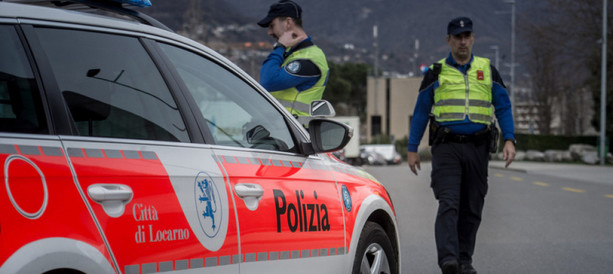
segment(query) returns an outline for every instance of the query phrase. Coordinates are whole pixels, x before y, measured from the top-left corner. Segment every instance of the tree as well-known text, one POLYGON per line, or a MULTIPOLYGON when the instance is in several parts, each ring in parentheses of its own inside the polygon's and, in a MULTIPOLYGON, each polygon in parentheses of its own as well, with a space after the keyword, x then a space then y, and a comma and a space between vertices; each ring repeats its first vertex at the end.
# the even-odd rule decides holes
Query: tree
MULTIPOLYGON (((568 29, 562 33, 560 41, 564 41, 564 36, 568 41, 568 35, 578 34, 571 45, 575 46, 569 48, 573 54, 572 57, 576 58, 574 62, 578 61, 584 67, 574 72, 579 72, 578 75, 568 75, 567 80, 572 76, 584 81, 579 83, 590 91, 594 100, 595 114, 592 118, 592 125, 598 130, 600 130, 601 64, 602 22, 602 10, 603 6, 601 0, 574 1, 570 0, 549 0, 552 2, 561 2, 564 4, 560 8, 563 17, 570 21, 562 21, 563 26, 574 26, 574 29, 568 29)), ((613 88, 610 80, 612 64, 610 46, 607 46, 607 97, 608 99, 606 104, 607 114, 607 121, 612 121, 613 117, 611 102, 612 104, 613 88)), ((609 45, 611 44, 611 20, 607 18, 607 41, 609 45)), ((606 134, 610 136, 613 132, 613 128, 609 126, 606 130, 606 134)), ((611 14, 610 10, 607 15, 611 14)))
POLYGON ((540 28, 536 27, 526 29, 525 35, 528 39, 529 56, 528 67, 532 79, 532 92, 529 97, 536 109, 536 118, 535 123, 541 134, 551 134, 551 122, 553 118, 553 107, 558 98, 558 93, 557 81, 559 77, 559 72, 555 69, 555 52, 551 50, 550 38, 546 36, 547 32, 540 28))
POLYGON ((363 123, 366 116, 366 88, 368 65, 363 63, 351 63, 337 64, 329 61, 330 74, 323 98, 331 102, 335 108, 338 116, 359 116, 363 123))
MULTIPOLYGON (((601 120, 601 68, 601 52, 594 51, 592 58, 590 58, 588 67, 591 73, 590 77, 587 79, 586 84, 592 92, 595 109, 595 114, 592 119, 592 124, 596 129, 600 130, 601 120)), ((605 120, 608 125, 606 129, 606 136, 613 137, 613 127, 611 126, 613 123, 613 81, 611 81, 611 77, 613 77, 613 72, 611 71, 613 67, 613 53, 609 50, 609 46, 607 46, 607 66, 606 84, 607 88, 606 93, 606 102, 605 106, 606 114, 605 120)), ((612 35, 608 34, 607 41, 613 39, 612 35)))
MULTIPOLYGON (((586 113, 580 104, 585 92, 592 92, 599 100, 600 88, 600 41, 602 30, 602 0, 586 0, 582 1, 566 0, 548 0, 544 11, 537 12, 548 16, 526 16, 520 20, 520 32, 528 46, 528 53, 522 61, 531 68, 531 82, 535 83, 533 90, 533 103, 541 108, 550 108, 557 106, 560 110, 562 120, 561 133, 570 134, 581 134, 583 130, 580 120, 586 113)), ((599 121, 599 115, 594 115, 595 121, 599 121)), ((546 118, 540 112, 539 119, 546 118)), ((547 126, 543 122, 539 129, 547 126)), ((599 101, 594 105, 599 108, 599 101)), ((611 94, 610 87, 607 94, 611 94)))

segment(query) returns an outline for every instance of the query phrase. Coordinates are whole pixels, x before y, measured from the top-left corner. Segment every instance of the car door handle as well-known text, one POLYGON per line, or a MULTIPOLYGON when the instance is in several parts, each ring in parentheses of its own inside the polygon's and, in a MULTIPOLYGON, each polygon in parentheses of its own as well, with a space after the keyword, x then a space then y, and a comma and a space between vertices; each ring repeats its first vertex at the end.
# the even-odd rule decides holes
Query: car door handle
POLYGON ((257 209, 259 204, 259 200, 263 197, 264 191, 260 185, 254 184, 241 184, 243 183, 235 185, 234 189, 236 194, 243 200, 245 204, 248 209, 253 211, 257 209))
POLYGON ((248 197, 252 197, 259 198, 263 195, 264 191, 259 185, 255 184, 238 184, 235 186, 235 190, 238 196, 242 198, 248 197))
POLYGON ((133 191, 129 186, 120 184, 95 184, 89 186, 87 190, 89 197, 96 202, 102 205, 103 209, 109 216, 114 217, 118 217, 122 215, 125 209, 125 205, 131 201, 133 196, 133 191))
POLYGON ((95 202, 113 201, 117 200, 122 201, 132 200, 131 199, 133 195, 132 191, 129 187, 125 185, 115 184, 96 184, 88 187, 88 194, 95 202))

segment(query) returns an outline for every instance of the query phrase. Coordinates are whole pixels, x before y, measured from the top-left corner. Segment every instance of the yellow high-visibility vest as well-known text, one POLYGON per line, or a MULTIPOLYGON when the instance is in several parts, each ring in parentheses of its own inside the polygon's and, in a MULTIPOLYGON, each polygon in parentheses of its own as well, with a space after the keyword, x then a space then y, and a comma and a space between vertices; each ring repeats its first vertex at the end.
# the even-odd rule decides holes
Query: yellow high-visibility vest
POLYGON ((441 71, 438 76, 439 86, 434 91, 434 105, 432 111, 435 117, 436 121, 442 122, 453 121, 461 121, 468 117, 470 121, 489 125, 492 121, 493 116, 492 97, 492 84, 490 64, 490 59, 475 56, 466 74, 464 74, 456 68, 447 64, 444 59, 440 60, 441 66, 441 71))
POLYGON ((309 116, 309 110, 311 101, 315 100, 319 100, 322 98, 329 70, 326 58, 323 52, 319 47, 312 45, 298 50, 294 52, 287 58, 283 62, 282 67, 293 61, 299 59, 309 59, 318 67, 321 73, 320 78, 314 86, 304 91, 300 92, 294 87, 283 90, 270 92, 290 113, 300 116, 309 116))

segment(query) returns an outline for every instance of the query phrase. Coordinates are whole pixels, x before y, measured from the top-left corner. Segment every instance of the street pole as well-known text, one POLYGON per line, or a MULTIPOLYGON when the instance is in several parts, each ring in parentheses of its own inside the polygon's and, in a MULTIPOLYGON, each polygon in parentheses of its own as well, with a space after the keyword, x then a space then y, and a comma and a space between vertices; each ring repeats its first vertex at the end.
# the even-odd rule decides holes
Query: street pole
POLYGON ((375 107, 374 114, 377 115, 379 114, 378 107, 378 40, 378 32, 377 34, 378 30, 377 24, 373 26, 374 50, 374 74, 373 74, 375 78, 374 97, 374 103, 375 107))
POLYGON ((516 120, 517 119, 515 101, 516 97, 515 82, 515 48, 515 0, 510 0, 506 2, 511 4, 511 29, 512 27, 511 34, 511 68, 510 73, 511 81, 510 86, 511 88, 510 99, 512 107, 512 113, 516 120))
POLYGON ((607 69, 606 65, 607 61, 607 0, 603 0, 602 31, 602 49, 601 72, 601 103, 600 136, 600 165, 605 165, 605 157, 606 159, 605 150, 606 128, 606 81, 607 69))
POLYGON ((499 63, 499 47, 496 45, 492 46, 490 48, 495 50, 495 65, 496 69, 500 70, 499 63))
MULTIPOLYGON (((376 143, 380 143, 379 141, 382 131, 381 126, 382 128, 382 120, 379 114, 378 99, 378 26, 375 24, 373 27, 373 35, 374 43, 373 42, 374 49, 374 75, 375 79, 374 84, 375 85, 374 90, 374 103, 375 107, 374 112, 374 116, 379 117, 379 122, 377 130, 378 133, 376 143)), ((373 130, 372 118, 371 121, 371 136, 374 129, 373 130)))

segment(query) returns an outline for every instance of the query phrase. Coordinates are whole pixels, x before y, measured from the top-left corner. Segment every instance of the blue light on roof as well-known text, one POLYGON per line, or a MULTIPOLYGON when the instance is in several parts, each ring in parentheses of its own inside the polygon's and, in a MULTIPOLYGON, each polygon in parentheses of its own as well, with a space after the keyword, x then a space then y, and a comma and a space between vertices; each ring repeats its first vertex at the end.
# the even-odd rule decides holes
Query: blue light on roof
POLYGON ((112 1, 123 3, 141 7, 147 7, 152 5, 150 1, 148 0, 114 0, 112 1))

